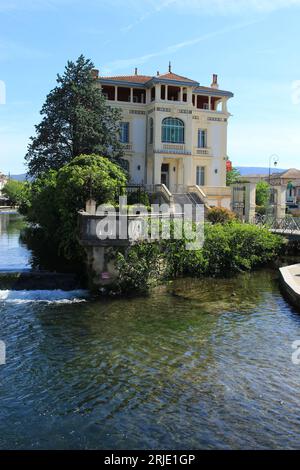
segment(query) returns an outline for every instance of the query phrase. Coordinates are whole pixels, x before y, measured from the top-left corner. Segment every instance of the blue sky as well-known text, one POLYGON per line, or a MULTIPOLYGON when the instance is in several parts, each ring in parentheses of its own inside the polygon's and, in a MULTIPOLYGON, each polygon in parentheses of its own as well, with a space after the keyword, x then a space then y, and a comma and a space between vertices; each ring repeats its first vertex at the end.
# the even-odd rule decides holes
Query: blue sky
POLYGON ((278 153, 281 167, 300 167, 300 63, 299 56, 300 34, 300 0, 84 0, 0 0, 0 80, 6 84, 6 105, 0 105, 0 172, 24 173, 24 157, 29 138, 34 132, 34 126, 40 119, 39 112, 46 95, 55 85, 56 74, 62 71, 68 59, 76 59, 81 53, 90 58, 103 74, 130 74, 137 66, 140 73, 155 75, 157 70, 167 72, 168 61, 172 60, 173 72, 195 79, 203 85, 210 85, 212 73, 218 73, 220 87, 234 92, 235 96, 228 104, 232 116, 229 125, 228 154, 236 166, 268 166, 269 155, 278 153))

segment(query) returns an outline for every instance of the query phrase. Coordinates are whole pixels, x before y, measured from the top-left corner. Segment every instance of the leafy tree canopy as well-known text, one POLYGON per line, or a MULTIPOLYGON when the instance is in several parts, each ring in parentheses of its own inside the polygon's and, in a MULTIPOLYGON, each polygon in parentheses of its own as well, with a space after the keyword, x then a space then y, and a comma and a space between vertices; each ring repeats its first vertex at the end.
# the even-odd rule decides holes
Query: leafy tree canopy
POLYGON ((266 207, 268 204, 270 197, 270 188, 269 184, 265 181, 261 181, 257 184, 256 189, 256 202, 257 206, 266 207))
POLYGON ((82 55, 74 62, 68 62, 63 75, 57 75, 57 85, 48 95, 41 111, 43 119, 36 127, 36 136, 31 138, 27 154, 25 158, 28 164, 30 176, 38 176, 49 170, 58 170, 64 165, 70 162, 73 158, 82 154, 91 154, 95 153, 111 159, 119 159, 122 155, 122 149, 119 139, 119 123, 121 116, 119 111, 106 105, 104 98, 92 75, 93 63, 82 55))
POLYGON ((120 188, 126 185, 127 176, 120 166, 103 157, 94 154, 92 155, 82 155, 77 157, 57 171, 53 170, 38 177, 32 184, 31 198, 27 210, 27 216, 29 221, 40 226, 52 244, 56 244, 60 253, 70 259, 78 257, 81 251, 77 240, 77 231, 78 211, 85 208, 86 201, 90 198, 92 187, 92 195, 98 204, 109 203, 116 203, 120 188))
POLYGON ((238 169, 234 168, 232 168, 232 170, 227 172, 226 177, 226 185, 229 186, 232 184, 238 183, 241 177, 241 175, 238 169))
POLYGON ((2 190, 3 195, 7 197, 12 205, 15 206, 20 206, 26 202, 29 196, 29 187, 30 187, 29 183, 10 179, 6 184, 2 190))

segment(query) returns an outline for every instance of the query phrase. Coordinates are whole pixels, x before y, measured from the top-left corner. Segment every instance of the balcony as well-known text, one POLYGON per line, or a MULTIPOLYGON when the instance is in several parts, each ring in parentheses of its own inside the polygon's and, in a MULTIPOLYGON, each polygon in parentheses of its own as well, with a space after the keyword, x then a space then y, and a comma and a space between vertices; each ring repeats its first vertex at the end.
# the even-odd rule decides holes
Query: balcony
POLYGON ((211 156, 211 148, 207 147, 204 148, 194 147, 194 155, 205 156, 211 156))
POLYGON ((133 144, 131 143, 125 143, 122 145, 125 153, 132 153, 133 151, 133 144))
POLYGON ((165 143, 167 144, 162 144, 161 148, 157 149, 154 150, 154 153, 175 154, 182 155, 191 155, 191 152, 187 150, 185 145, 183 144, 179 144, 165 143))

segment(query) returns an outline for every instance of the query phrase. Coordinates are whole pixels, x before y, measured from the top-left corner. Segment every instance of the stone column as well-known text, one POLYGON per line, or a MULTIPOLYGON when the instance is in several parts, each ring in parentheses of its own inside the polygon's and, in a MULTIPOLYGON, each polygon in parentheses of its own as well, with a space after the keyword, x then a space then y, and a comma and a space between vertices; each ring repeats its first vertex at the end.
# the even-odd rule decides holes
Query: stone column
POLYGON ((91 215, 95 215, 96 213, 96 201, 92 199, 89 199, 86 203, 86 210, 85 208, 86 213, 90 214, 91 215))
POLYGON ((276 186, 275 188, 277 192, 276 211, 276 219, 284 219, 286 215, 286 188, 283 184, 282 186, 276 186))
POLYGON ((255 216, 256 208, 256 184, 254 183, 246 183, 245 186, 246 190, 245 195, 245 221, 249 223, 253 222, 255 216))
POLYGON ((184 183, 184 165, 183 158, 180 158, 178 161, 178 170, 177 181, 178 185, 183 185, 184 183))
POLYGON ((195 179, 193 173, 193 164, 192 157, 190 156, 185 156, 184 161, 183 178, 183 182, 184 186, 190 186, 194 184, 195 184, 194 181, 195 179))
POLYGON ((154 185, 159 184, 161 184, 161 169, 163 158, 160 156, 156 154, 154 154, 154 182, 153 180, 154 185))

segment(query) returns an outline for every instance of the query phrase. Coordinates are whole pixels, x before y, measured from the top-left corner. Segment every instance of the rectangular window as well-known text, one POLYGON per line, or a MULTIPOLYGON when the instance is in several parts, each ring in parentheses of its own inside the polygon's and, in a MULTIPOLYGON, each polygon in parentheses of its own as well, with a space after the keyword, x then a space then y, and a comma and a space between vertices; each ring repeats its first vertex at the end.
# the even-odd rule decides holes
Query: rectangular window
POLYGON ((205 167, 199 166, 197 166, 196 171, 196 185, 201 186, 205 186, 205 167))
POLYGON ((123 143, 129 143, 129 122, 122 122, 120 125, 120 142, 123 143))
POLYGON ((198 129, 198 148, 206 148, 207 146, 207 131, 203 129, 198 129))

